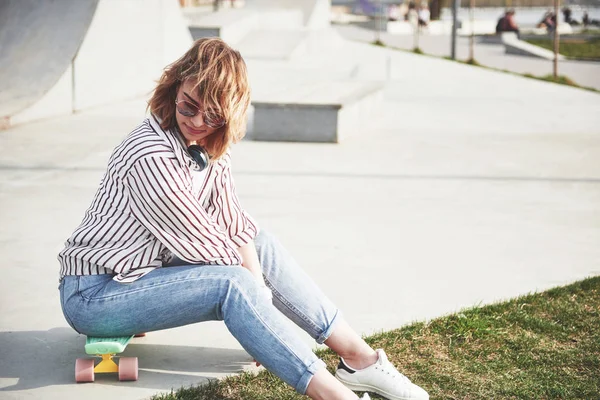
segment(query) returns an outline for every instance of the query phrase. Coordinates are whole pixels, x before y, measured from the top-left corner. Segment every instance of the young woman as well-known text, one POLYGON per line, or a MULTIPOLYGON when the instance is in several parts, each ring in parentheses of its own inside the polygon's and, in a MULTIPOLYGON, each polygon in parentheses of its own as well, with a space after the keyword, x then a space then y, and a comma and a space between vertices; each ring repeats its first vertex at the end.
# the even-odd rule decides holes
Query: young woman
POLYGON ((295 262, 277 240, 265 232, 260 232, 256 223, 242 208, 237 197, 231 171, 230 145, 244 136, 250 93, 245 63, 239 53, 219 39, 199 39, 186 54, 166 68, 149 103, 151 115, 129 134, 113 152, 98 190, 80 225, 68 240, 59 255, 61 266, 61 305, 68 323, 78 332, 91 336, 123 336, 211 320, 223 320, 229 330, 251 356, 299 392, 315 399, 357 399, 351 390, 376 392, 390 399, 428 399, 427 393, 398 372, 387 359, 383 350, 373 350, 344 321, 339 311, 295 262), (319 343, 324 343, 342 357, 335 377, 326 370, 324 364, 293 332, 288 320, 294 321, 319 343))

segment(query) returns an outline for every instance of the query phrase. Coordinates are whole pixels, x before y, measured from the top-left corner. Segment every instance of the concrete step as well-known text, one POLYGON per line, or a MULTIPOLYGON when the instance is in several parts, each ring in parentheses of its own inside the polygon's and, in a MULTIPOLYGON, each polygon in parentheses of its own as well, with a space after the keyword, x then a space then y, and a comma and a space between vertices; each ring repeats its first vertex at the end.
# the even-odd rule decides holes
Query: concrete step
POLYGON ((307 33, 300 30, 256 30, 247 34, 236 46, 245 59, 282 60, 289 60, 299 56, 306 52, 307 33))
POLYGON ((194 40, 205 37, 219 37, 231 45, 237 44, 251 32, 257 30, 268 31, 266 30, 300 31, 304 30, 303 12, 299 9, 277 9, 260 11, 251 7, 240 9, 222 9, 216 12, 209 12, 192 8, 184 10, 190 31, 194 40))
MULTIPOLYGON (((260 18, 259 25, 260 29, 286 30, 303 29, 304 25, 303 12, 299 9, 287 9, 278 8, 274 9, 267 9, 257 12, 260 18)), ((249 11, 255 8, 248 7, 249 11)))
POLYGON ((206 37, 219 37, 231 45, 237 43, 251 31, 255 29, 259 26, 259 17, 257 12, 240 9, 226 9, 210 13, 194 13, 192 8, 192 11, 187 11, 186 15, 190 32, 194 40, 206 37))
MULTIPOLYGON (((345 42, 338 32, 332 29, 309 29, 305 28, 299 29, 263 29, 261 23, 261 28, 250 32, 239 42, 234 45, 243 55, 246 60, 294 61, 294 65, 301 64, 308 65, 326 56, 330 57, 332 53, 339 53, 345 46, 345 42)), ((292 67, 292 63, 287 66, 292 67)))
POLYGON ((357 133, 371 120, 378 109, 383 97, 383 83, 345 80, 335 81, 313 81, 278 87, 269 92, 264 91, 262 97, 255 97, 253 101, 253 118, 250 137, 255 140, 272 141, 320 142, 340 143, 344 138, 357 133))
POLYGON ((247 3, 246 8, 259 11, 263 20, 261 23, 261 28, 274 28, 274 23, 280 28, 299 28, 304 27, 312 29, 321 29, 329 26, 331 5, 329 0, 252 0, 247 3))

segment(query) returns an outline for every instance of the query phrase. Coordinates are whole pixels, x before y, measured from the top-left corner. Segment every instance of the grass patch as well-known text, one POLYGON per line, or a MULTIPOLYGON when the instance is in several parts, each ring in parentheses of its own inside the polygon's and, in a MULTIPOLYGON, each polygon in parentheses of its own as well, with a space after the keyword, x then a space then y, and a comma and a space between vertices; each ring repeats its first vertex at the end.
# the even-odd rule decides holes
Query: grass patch
MULTIPOLYGON (((600 37, 597 37, 585 40, 584 39, 578 40, 570 39, 561 37, 559 41, 559 53, 569 58, 587 60, 600 60, 600 37)), ((553 39, 539 38, 541 39, 528 39, 527 42, 546 49, 553 51, 553 39)))
POLYGON ((465 61, 465 63, 469 65, 477 66, 481 67, 482 66, 478 61, 473 58, 471 58, 465 61))
POLYGON ((555 79, 553 75, 548 75, 540 77, 537 77, 531 74, 524 74, 525 77, 556 83, 575 87, 579 87, 579 85, 573 81, 573 80, 566 76, 562 75, 557 76, 555 79))
MULTIPOLYGON (((367 337, 366 341, 374 348, 384 348, 391 361, 412 380, 426 389, 434 399, 597 399, 600 390, 600 277, 594 277, 571 285, 517 298, 507 302, 469 309, 424 323, 418 322, 399 329, 367 337)), ((152 400, 208 400, 299 399, 306 398, 295 393, 275 376, 265 370, 255 375, 245 373, 198 387, 184 388, 170 394, 154 396, 152 400)), ((330 350, 316 352, 333 372, 338 358, 330 350)))

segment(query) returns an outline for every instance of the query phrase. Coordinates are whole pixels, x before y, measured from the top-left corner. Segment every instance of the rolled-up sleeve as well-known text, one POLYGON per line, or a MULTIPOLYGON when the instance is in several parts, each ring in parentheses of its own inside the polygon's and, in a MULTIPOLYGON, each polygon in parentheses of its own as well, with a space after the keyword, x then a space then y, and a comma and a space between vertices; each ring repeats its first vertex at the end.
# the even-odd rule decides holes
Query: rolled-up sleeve
POLYGON ((192 263, 206 263, 232 265, 241 263, 241 257, 236 249, 238 242, 232 240, 208 214, 191 192, 191 180, 186 175, 175 158, 163 157, 147 157, 139 160, 129 169, 124 182, 130 194, 130 209, 133 216, 153 235, 172 252, 183 260, 192 263))
POLYGON ((255 238, 259 231, 259 227, 252 217, 244 210, 240 204, 237 194, 231 170, 231 157, 229 152, 219 161, 218 170, 213 183, 211 193, 208 199, 207 209, 209 214, 221 227, 227 234, 230 240, 238 247, 244 246, 255 238))

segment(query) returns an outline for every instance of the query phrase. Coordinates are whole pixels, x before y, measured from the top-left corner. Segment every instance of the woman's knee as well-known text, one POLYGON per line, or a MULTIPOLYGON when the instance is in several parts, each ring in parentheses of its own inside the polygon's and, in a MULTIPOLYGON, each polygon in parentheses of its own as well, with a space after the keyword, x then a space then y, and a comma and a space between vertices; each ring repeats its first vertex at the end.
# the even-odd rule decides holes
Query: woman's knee
POLYGON ((263 269, 263 273, 267 273, 271 268, 278 267, 289 261, 290 256, 283 246, 274 235, 266 231, 261 231, 254 240, 259 260, 263 269))
POLYGON ((229 267, 233 268, 229 273, 226 278, 225 284, 221 295, 220 308, 220 319, 224 319, 227 312, 233 308, 238 308, 236 305, 240 302, 250 302, 255 303, 259 293, 259 287, 258 282, 249 270, 243 267, 229 267))
POLYGON ((259 260, 265 279, 272 284, 277 281, 287 280, 288 276, 292 280, 297 273, 302 273, 297 263, 287 249, 279 241, 274 235, 268 232, 261 231, 260 235, 255 239, 256 247, 259 260))
POLYGON ((243 290, 247 290, 252 288, 257 285, 257 281, 251 272, 246 268, 241 266, 237 267, 227 267, 232 269, 226 277, 227 285, 228 290, 234 289, 243 290))

